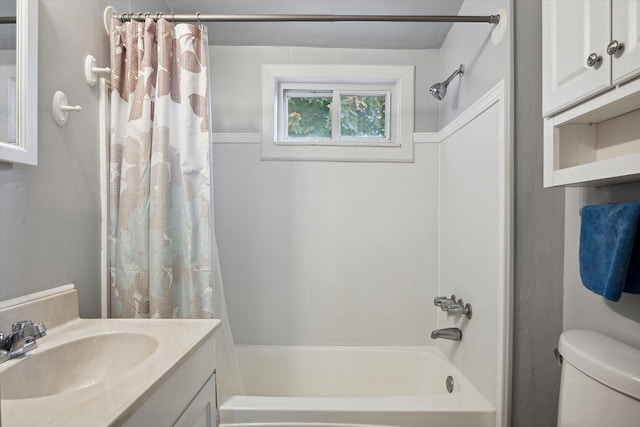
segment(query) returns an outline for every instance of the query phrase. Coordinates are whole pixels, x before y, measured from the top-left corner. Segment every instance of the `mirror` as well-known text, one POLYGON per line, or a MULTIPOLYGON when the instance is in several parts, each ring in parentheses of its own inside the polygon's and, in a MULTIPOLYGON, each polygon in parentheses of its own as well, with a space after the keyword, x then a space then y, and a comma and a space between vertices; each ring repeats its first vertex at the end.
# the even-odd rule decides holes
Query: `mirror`
POLYGON ((38 70, 37 66, 38 52, 37 44, 38 36, 38 0, 12 0, 0 2, 0 162, 19 163, 33 165, 37 165, 37 135, 38 123, 37 114, 38 110, 37 99, 38 70))

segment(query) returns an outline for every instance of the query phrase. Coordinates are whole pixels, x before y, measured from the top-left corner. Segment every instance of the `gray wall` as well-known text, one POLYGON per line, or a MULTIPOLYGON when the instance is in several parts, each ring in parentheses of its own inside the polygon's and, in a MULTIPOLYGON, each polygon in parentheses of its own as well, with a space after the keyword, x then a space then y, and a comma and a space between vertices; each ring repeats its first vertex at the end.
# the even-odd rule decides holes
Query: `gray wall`
POLYGON ((552 355, 562 328, 564 205, 564 189, 542 189, 542 163, 543 129, 541 113, 541 0, 514 1, 515 15, 515 237, 513 375, 512 392, 512 423, 514 427, 535 426, 548 427, 556 424, 560 370, 552 355))
POLYGON ((83 58, 90 53, 96 57, 101 67, 108 63, 108 38, 102 23, 102 13, 108 1, 40 0, 39 6, 39 166, 14 165, 0 162, 0 301, 68 283, 75 283, 79 291, 80 309, 82 317, 97 317, 100 313, 100 205, 98 139, 98 87, 90 88, 83 78, 83 58), (71 104, 80 104, 84 110, 79 113, 72 113, 66 126, 61 128, 55 125, 51 117, 51 102, 55 90, 64 90, 71 104))

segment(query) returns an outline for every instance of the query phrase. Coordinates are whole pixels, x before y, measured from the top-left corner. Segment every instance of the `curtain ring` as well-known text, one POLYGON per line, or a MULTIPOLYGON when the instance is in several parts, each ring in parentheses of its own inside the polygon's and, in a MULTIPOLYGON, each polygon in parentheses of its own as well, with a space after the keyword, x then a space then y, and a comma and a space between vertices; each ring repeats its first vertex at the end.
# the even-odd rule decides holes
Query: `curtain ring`
POLYGON ((172 21, 172 23, 175 24, 175 18, 173 10, 171 13, 172 21))
POLYGON ((199 25, 202 25, 202 23, 200 19, 200 12, 197 12, 196 14, 196 18, 199 25))
POLYGON ((163 18, 164 12, 157 12, 156 15, 156 19, 159 20, 163 18))

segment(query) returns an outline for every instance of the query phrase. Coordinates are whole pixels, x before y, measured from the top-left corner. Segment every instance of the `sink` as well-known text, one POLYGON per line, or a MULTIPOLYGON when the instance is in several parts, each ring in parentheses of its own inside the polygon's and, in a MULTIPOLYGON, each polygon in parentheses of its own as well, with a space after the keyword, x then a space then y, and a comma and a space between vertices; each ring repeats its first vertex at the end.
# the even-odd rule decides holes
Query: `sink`
POLYGON ((84 388, 112 379, 122 377, 125 372, 133 368, 153 354, 158 346, 158 341, 153 336, 136 332, 109 332, 88 336, 48 348, 37 348, 23 359, 5 362, 8 366, 1 372, 0 393, 3 399, 26 399, 60 394, 84 388))

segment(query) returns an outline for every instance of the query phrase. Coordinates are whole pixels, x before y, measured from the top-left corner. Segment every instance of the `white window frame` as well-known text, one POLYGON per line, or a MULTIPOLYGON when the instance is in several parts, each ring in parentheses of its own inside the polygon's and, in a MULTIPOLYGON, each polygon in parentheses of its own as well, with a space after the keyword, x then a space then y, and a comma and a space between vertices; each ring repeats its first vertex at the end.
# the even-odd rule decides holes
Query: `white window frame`
MULTIPOLYGON (((412 162, 414 158, 413 140, 414 108, 414 66, 360 65, 323 65, 267 64, 262 67, 262 101, 263 118, 262 141, 262 160, 300 160, 412 162), (332 91, 334 97, 343 94, 375 95, 384 93, 387 97, 385 118, 387 131, 385 138, 367 137, 309 138, 291 138, 287 137, 286 90, 315 91, 332 91)), ((339 114, 339 109, 333 109, 333 135, 339 135, 339 117, 336 121, 334 116, 339 114)))

